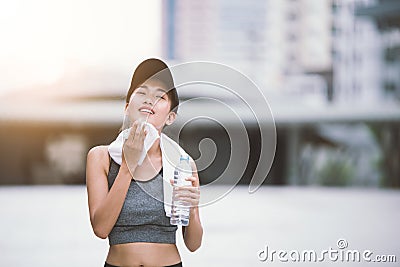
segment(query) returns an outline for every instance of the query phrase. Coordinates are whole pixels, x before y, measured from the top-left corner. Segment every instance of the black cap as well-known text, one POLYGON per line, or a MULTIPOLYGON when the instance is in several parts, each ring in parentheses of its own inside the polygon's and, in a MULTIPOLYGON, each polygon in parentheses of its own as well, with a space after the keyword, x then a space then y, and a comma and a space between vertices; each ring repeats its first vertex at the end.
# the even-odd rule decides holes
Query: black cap
POLYGON ((169 68, 166 63, 159 59, 154 58, 150 58, 140 63, 137 67, 132 77, 131 84, 126 97, 126 103, 129 103, 130 98, 135 89, 143 83, 150 78, 158 79, 158 80, 162 81, 167 88, 168 91, 167 94, 169 97, 171 105, 171 111, 178 112, 179 100, 178 95, 174 83, 173 77, 171 72, 169 68))
POLYGON ((163 82, 169 91, 175 89, 174 84, 173 78, 170 70, 168 66, 162 60, 154 58, 150 58, 140 63, 137 67, 133 75, 128 93, 127 94, 126 102, 129 102, 130 97, 135 89, 143 83, 150 78, 154 78, 163 82))

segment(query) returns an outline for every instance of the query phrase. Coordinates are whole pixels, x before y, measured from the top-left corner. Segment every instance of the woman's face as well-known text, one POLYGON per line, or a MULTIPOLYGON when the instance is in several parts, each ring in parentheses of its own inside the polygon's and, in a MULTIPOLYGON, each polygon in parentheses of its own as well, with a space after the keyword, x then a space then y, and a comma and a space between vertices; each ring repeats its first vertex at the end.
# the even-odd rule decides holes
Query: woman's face
POLYGON ((139 119, 146 120, 158 129, 157 130, 161 131, 165 124, 170 125, 174 121, 176 114, 170 110, 171 104, 170 100, 167 94, 167 89, 161 81, 153 79, 150 79, 145 82, 135 89, 131 96, 129 103, 127 103, 125 107, 125 111, 128 115, 131 121, 133 122, 139 119))

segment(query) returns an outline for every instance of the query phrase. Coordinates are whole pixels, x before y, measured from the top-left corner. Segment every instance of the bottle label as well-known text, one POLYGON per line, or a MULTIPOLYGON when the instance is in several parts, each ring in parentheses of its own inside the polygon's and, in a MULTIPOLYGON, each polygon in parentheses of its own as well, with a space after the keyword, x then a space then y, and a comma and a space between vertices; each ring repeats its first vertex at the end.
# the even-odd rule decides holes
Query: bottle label
POLYGON ((191 185, 191 181, 187 181, 186 178, 192 176, 192 174, 186 171, 181 171, 175 170, 174 175, 175 179, 174 180, 174 185, 177 186, 186 186, 191 185))

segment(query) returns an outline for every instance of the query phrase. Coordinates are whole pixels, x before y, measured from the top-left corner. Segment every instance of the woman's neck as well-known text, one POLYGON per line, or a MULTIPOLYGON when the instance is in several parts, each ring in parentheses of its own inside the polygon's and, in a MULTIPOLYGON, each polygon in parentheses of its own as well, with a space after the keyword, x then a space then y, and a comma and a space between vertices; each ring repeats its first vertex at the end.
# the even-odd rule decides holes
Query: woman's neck
POLYGON ((154 142, 153 144, 147 152, 147 155, 150 157, 161 157, 160 139, 161 138, 157 138, 154 142))

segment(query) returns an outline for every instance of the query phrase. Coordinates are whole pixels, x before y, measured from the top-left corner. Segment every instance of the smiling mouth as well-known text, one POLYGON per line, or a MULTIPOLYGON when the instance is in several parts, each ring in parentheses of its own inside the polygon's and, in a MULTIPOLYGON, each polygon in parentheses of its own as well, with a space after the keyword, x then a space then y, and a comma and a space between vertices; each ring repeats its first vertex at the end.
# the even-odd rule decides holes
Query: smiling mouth
POLYGON ((138 110, 141 112, 143 112, 153 115, 154 113, 152 110, 144 108, 138 110))

